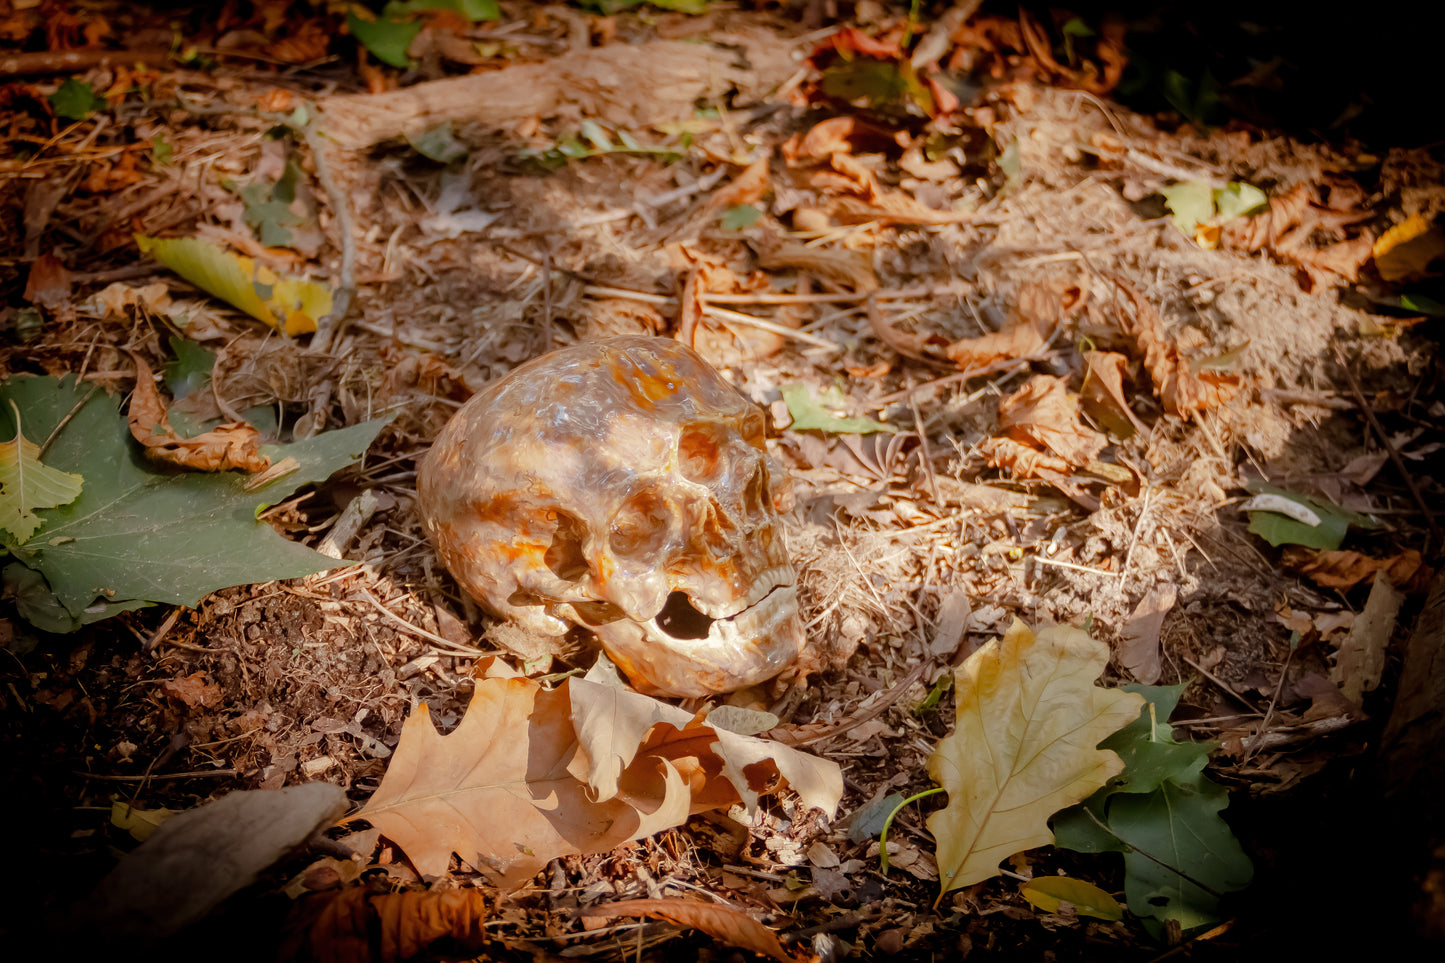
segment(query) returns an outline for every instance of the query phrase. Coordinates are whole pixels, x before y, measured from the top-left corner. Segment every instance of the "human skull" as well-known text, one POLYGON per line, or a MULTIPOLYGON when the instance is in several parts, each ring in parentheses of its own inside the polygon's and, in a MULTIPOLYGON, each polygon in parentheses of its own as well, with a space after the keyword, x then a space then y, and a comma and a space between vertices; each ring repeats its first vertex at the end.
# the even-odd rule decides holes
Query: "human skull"
POLYGON ((793 573, 773 500, 781 491, 764 449, 765 415, 689 348, 667 338, 624 337, 566 347, 529 362, 488 386, 455 414, 419 467, 418 492, 422 520, 444 563, 462 587, 494 614, 537 632, 560 636, 574 623, 594 633, 607 653, 641 691, 677 697, 727 692, 774 677, 796 660, 804 643, 793 573))

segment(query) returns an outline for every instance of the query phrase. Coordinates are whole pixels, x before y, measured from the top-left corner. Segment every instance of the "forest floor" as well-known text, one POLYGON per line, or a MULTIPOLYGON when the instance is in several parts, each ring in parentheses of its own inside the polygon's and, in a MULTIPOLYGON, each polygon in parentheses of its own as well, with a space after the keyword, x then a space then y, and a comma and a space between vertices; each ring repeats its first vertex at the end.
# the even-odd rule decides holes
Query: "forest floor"
MULTIPOLYGON (((266 508, 261 519, 293 541, 333 549, 347 564, 300 578, 217 582, 195 604, 134 607, 64 633, 33 557, 11 537, 0 621, 0 762, 10 814, 6 936, 74 915, 135 840, 133 816, 186 811, 229 794, 323 782, 342 788, 353 813, 377 791, 417 706, 451 732, 484 681, 515 674, 550 685, 595 658, 582 637, 539 641, 495 623, 455 586, 426 538, 416 506, 416 461, 468 396, 527 360, 564 345, 627 333, 682 338, 771 415, 768 450, 792 480, 792 506, 783 517, 815 672, 792 693, 746 690, 733 703, 782 714, 770 735, 843 774, 837 813, 811 812, 792 788, 698 814, 632 843, 556 856, 536 878, 505 886, 464 853, 438 873, 364 821, 255 867, 244 890, 176 933, 163 914, 123 931, 178 952, 273 954, 285 933, 292 958, 387 959, 407 951, 503 959, 728 957, 739 930, 609 915, 613 900, 685 898, 735 910, 781 936, 785 958, 1238 959, 1445 927, 1426 843, 1379 793, 1409 762, 1385 765, 1406 645, 1440 552, 1442 373, 1434 337, 1445 191, 1440 147, 1399 147, 1126 107, 1111 95, 1130 69, 1128 35, 1075 20, 980 13, 907 23, 906 11, 861 4, 851 25, 807 22, 814 5, 710 5, 699 17, 644 8, 605 18, 574 7, 502 3, 499 20, 423 14, 396 68, 361 50, 342 14, 314 4, 234 3, 215 11, 0 2, 0 120, 8 130, 0 162, 0 372, 73 377, 124 400, 145 362, 192 425, 245 415, 268 441, 297 442, 389 417, 361 461, 266 508), (1083 627, 1112 652, 1102 685, 1180 686, 1173 738, 1209 747, 1207 780, 1229 793, 1223 821, 1254 869, 1183 927, 1140 906, 1122 856, 1039 845, 1003 861, 1003 874, 939 895, 942 793, 900 810, 880 869, 877 813, 934 786, 928 762, 955 725, 953 671, 1015 621, 1083 627), (137 248, 137 235, 196 238, 330 290, 346 315, 283 334, 191 285, 137 248), (1020 892, 1032 878, 1080 878, 1129 904, 1123 919, 1097 919, 1069 900, 1045 910, 1020 892), (470 909, 385 909, 356 895, 468 894, 470 909), (176 371, 197 373, 200 389, 182 398, 176 371)), ((0 412, 4 440, 30 415, 0 412)))

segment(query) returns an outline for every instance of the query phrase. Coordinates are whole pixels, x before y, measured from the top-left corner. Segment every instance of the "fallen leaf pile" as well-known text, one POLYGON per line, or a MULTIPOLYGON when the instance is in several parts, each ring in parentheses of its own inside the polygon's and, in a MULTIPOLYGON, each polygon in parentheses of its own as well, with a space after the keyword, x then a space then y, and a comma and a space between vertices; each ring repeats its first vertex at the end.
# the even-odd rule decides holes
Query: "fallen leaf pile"
POLYGON ((842 793, 842 776, 836 764, 767 741, 715 728, 684 711, 619 686, 572 679, 550 690, 527 678, 479 680, 465 717, 455 731, 443 737, 436 731, 423 704, 408 720, 381 786, 355 818, 367 819, 405 852, 421 875, 445 874, 453 853, 504 887, 519 887, 556 856, 604 851, 682 823, 692 814, 741 802, 754 806, 758 795, 789 785, 807 805, 833 815, 842 793))
POLYGON ((1108 646, 1076 628, 1048 626, 1036 634, 1016 620, 1007 633, 974 653, 955 672, 956 730, 940 741, 928 763, 929 774, 948 792, 949 805, 926 820, 935 840, 943 893, 999 875, 999 861, 1022 850, 1054 843, 1047 821, 1055 813, 1084 799, 1124 768, 1115 752, 1097 748, 1100 741, 1137 717, 1142 697, 1093 684, 1109 659, 1108 646))

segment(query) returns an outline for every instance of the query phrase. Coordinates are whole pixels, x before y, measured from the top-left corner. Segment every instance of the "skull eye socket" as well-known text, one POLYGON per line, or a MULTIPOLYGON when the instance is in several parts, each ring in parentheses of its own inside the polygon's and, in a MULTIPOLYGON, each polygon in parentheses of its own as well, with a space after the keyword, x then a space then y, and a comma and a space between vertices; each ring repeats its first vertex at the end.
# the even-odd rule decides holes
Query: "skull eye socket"
POLYGON ((694 482, 705 483, 715 478, 722 470, 720 444, 713 426, 701 426, 684 429, 678 441, 678 469, 685 478, 694 482))
POLYGON ((586 535, 586 527, 582 520, 571 513, 559 510, 555 512, 556 526, 552 539, 544 554, 544 563, 558 578, 568 581, 576 581, 588 573, 588 567, 583 551, 583 541, 586 535))
POLYGON ((670 533, 671 514, 666 501, 657 491, 645 490, 630 497, 612 519, 609 541, 610 547, 615 554, 626 557, 660 550, 670 533))

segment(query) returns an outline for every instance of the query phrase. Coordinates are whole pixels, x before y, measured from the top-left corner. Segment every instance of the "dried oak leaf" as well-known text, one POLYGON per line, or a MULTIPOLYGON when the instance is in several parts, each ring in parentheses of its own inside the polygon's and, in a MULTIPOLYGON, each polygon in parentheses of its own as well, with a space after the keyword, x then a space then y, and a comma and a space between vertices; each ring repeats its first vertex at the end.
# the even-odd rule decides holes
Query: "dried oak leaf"
POLYGON ((999 403, 999 423, 1014 440, 1051 453, 1073 467, 1083 467, 1095 460, 1107 442, 1105 436, 1084 424, 1080 418, 1080 399, 1068 391, 1065 379, 1047 375, 1037 375, 999 403))
POLYGON ((237 469, 252 473, 264 472, 270 465, 270 459, 261 452, 261 437, 255 428, 243 422, 231 422, 190 438, 183 438, 168 425, 166 408, 155 386, 151 369, 138 354, 131 354, 137 369, 137 380, 128 411, 128 420, 131 433, 152 460, 201 471, 223 471, 237 469))
POLYGON ((446 873, 453 852, 506 888, 521 886, 555 856, 608 851, 623 843, 681 824, 690 815, 690 795, 681 775, 671 763, 652 755, 636 759, 618 779, 619 790, 612 798, 597 800, 593 788, 572 773, 589 768, 570 716, 568 686, 546 691, 530 679, 479 680, 464 719, 452 733, 443 737, 434 729, 424 703, 408 718, 382 784, 363 809, 350 818, 366 818, 406 853, 416 870, 424 876, 446 873))
POLYGON ((792 963, 809 958, 789 955, 774 932, 740 910, 716 903, 679 899, 635 899, 596 905, 585 910, 586 916, 640 916, 665 920, 682 926, 699 930, 730 946, 745 949, 783 963, 792 963))
POLYGON ((483 953, 488 942, 483 926, 488 914, 488 901, 484 893, 475 889, 387 893, 375 893, 363 887, 349 887, 339 891, 310 896, 295 905, 287 919, 285 937, 278 955, 281 960, 331 961, 335 963, 394 963, 414 959, 445 938, 448 953, 471 955, 483 953))
POLYGON ((1054 842, 1047 820, 1055 813, 1086 798, 1124 767, 1116 753, 1096 748, 1102 739, 1137 718, 1144 699, 1139 694, 1101 688, 1093 684, 1108 662, 1109 648, 1079 629, 1050 625, 1036 634, 1016 619, 1003 637, 987 643, 955 670, 956 730, 940 742, 928 761, 928 773, 948 792, 948 806, 927 818, 928 827, 935 837, 942 893, 998 876, 1000 861, 1020 851, 1054 842))
POLYGON ((669 761, 688 779, 692 795, 691 807, 694 812, 723 807, 740 800, 751 809, 756 806, 758 795, 787 785, 797 792, 804 803, 833 816, 843 793, 842 773, 837 764, 764 739, 733 733, 697 720, 693 714, 621 686, 573 678, 568 684, 573 722, 584 752, 585 770, 573 772, 594 788, 599 801, 617 794, 620 778, 640 759, 652 755, 669 761))
POLYGON ((1239 375, 1207 370, 1194 371, 1177 346, 1165 333, 1163 320, 1150 303, 1121 279, 1114 278, 1115 284, 1129 295, 1135 307, 1135 320, 1132 325, 1121 314, 1121 326, 1138 344, 1157 396, 1167 413, 1183 417, 1192 412, 1214 407, 1230 398, 1240 387, 1239 375))

